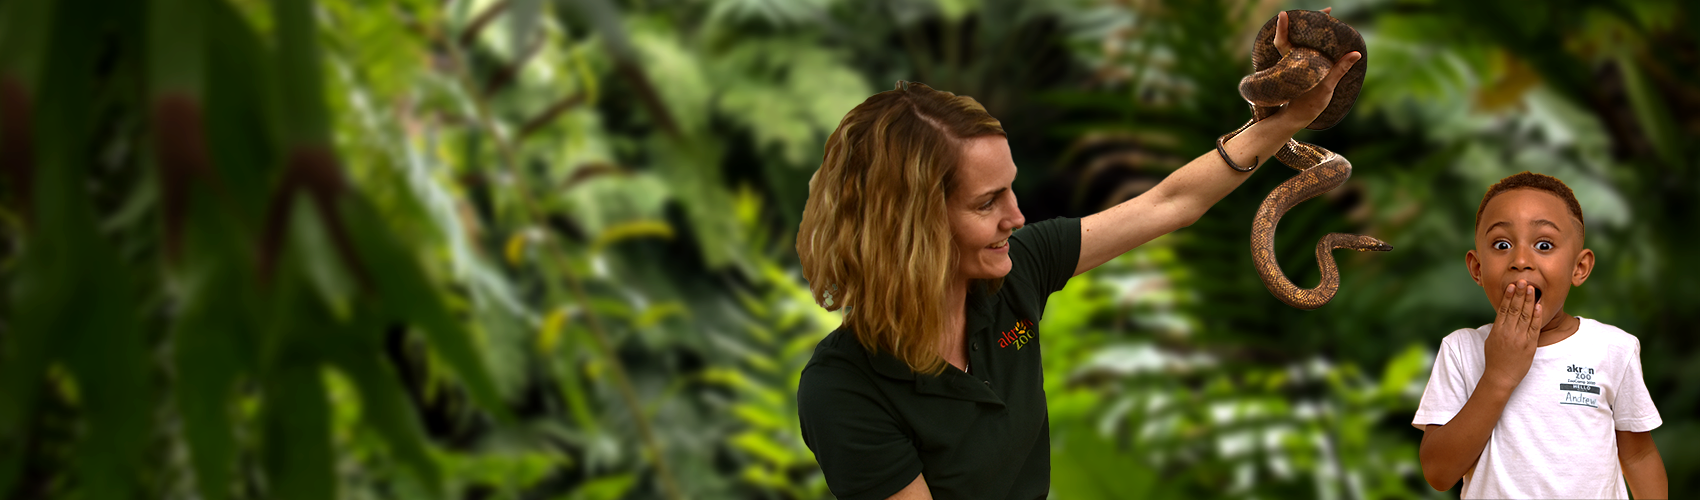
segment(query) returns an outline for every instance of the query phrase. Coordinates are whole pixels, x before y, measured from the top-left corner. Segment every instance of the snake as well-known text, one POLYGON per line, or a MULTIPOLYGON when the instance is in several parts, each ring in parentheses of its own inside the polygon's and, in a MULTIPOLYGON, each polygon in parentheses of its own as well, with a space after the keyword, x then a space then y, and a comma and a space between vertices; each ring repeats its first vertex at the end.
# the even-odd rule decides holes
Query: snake
MULTIPOLYGON (((1319 85, 1337 60, 1354 50, 1362 56, 1337 84, 1329 104, 1306 129, 1325 130, 1340 122, 1354 105, 1366 74, 1368 54, 1362 36, 1346 23, 1320 11, 1287 10, 1290 53, 1282 56, 1274 43, 1279 15, 1271 18, 1256 34, 1251 52, 1254 73, 1241 79, 1239 93, 1251 106, 1253 117, 1244 126, 1217 139, 1218 148, 1253 124, 1278 112, 1282 106, 1319 85)), ((1279 300, 1295 308, 1312 311, 1331 301, 1339 288, 1339 272, 1332 255, 1332 250, 1391 251, 1391 244, 1366 235, 1329 233, 1318 241, 1315 253, 1322 274, 1319 286, 1301 290, 1280 269, 1274 251, 1274 237, 1279 220, 1291 207, 1343 185, 1352 173, 1351 163, 1343 156, 1316 145, 1289 139, 1275 155, 1276 159, 1300 172, 1271 191, 1261 204, 1253 220, 1251 242, 1254 265, 1266 288, 1279 300)), ((1258 164, 1256 158, 1249 169, 1229 163, 1236 170, 1249 171, 1258 164)))

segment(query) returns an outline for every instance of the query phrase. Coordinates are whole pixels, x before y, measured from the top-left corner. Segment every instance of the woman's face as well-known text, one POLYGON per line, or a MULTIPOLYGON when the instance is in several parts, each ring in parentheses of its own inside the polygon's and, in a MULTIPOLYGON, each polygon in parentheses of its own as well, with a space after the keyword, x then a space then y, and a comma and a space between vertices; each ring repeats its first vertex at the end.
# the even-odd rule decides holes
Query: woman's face
POLYGON ((1011 271, 1008 237, 1025 222, 1012 189, 1017 170, 1010 153, 1007 140, 1000 136, 985 136, 966 140, 953 192, 947 194, 947 212, 958 255, 958 279, 992 279, 1004 277, 1011 271))

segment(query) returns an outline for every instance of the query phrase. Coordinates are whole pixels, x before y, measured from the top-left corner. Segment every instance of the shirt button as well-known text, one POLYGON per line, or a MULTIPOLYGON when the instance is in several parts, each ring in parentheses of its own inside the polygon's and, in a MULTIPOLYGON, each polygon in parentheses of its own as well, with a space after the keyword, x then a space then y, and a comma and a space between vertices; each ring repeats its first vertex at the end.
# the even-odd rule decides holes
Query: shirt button
POLYGON ((985 385, 990 386, 991 384, 992 383, 988 380, 984 380, 986 381, 983 381, 985 385))
POLYGON ((971 344, 971 346, 972 350, 977 351, 980 349, 978 341, 971 344))

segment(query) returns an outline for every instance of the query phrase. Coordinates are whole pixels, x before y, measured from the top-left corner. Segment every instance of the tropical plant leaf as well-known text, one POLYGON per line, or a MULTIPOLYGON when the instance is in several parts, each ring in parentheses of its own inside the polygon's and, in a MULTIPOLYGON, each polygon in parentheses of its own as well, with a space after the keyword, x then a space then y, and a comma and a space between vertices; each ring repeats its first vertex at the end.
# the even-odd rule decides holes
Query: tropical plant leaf
POLYGON ((404 388, 377 354, 376 335, 381 326, 368 315, 361 315, 339 335, 339 340, 328 349, 333 365, 353 382, 359 392, 362 421, 367 427, 383 438, 390 453, 410 470, 433 498, 443 498, 443 479, 439 468, 433 459, 419 423, 405 397, 404 388))
POLYGON ((1660 158, 1666 165, 1677 166, 1684 166, 1684 146, 1677 138, 1678 127, 1670 115, 1668 106, 1658 92, 1653 89, 1643 74, 1643 69, 1637 61, 1627 56, 1619 56, 1616 61, 1618 69, 1622 74, 1624 86, 1638 122, 1647 139, 1655 149, 1660 158))
POLYGON ((630 474, 617 474, 610 476, 597 478, 586 483, 570 494, 562 497, 568 500, 611 500, 625 497, 635 484, 636 478, 630 474))
POLYGON ((368 266, 379 298, 385 310, 421 329, 431 344, 467 386, 475 401, 485 410, 506 419, 508 415, 494 382, 479 355, 481 351, 466 328, 451 316, 418 262, 416 255, 399 244, 368 205, 356 198, 348 198, 342 212, 361 262, 368 266))
POLYGON ((245 329, 230 307, 218 303, 219 291, 242 286, 229 281, 213 282, 214 276, 201 278, 207 282, 191 286, 182 316, 171 331, 175 341, 175 365, 177 373, 176 397, 200 495, 210 500, 222 500, 231 496, 233 471, 238 449, 233 432, 233 384, 242 374, 245 361, 254 359, 240 352, 234 340, 245 329))
POLYGON ((292 359, 268 375, 263 385, 265 400, 261 418, 264 426, 264 451, 262 458, 266 474, 266 497, 284 500, 320 500, 337 498, 333 466, 336 462, 331 445, 331 421, 323 378, 316 359, 292 359))

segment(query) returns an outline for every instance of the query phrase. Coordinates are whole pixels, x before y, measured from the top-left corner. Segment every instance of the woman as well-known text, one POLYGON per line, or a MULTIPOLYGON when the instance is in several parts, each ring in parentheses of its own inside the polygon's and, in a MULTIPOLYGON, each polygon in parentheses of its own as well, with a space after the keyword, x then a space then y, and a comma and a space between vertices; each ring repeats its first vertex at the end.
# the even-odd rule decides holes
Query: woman
MULTIPOLYGON (((1242 166, 1269 158, 1326 107, 1336 83, 1361 55, 1345 55, 1318 87, 1228 141, 1223 148, 1200 155, 1145 194, 1083 219, 1054 219, 1026 227, 1011 186, 1017 173, 1001 124, 973 99, 902 81, 896 90, 876 94, 849 112, 828 140, 822 165, 813 178, 796 245, 816 302, 830 310, 844 309, 844 324, 822 340, 801 375, 798 398, 802 434, 822 467, 831 491, 840 499, 925 498, 1044 498, 1049 490, 1049 441, 1037 326, 1049 294, 1064 287, 1067 280, 1160 235, 1188 226, 1248 177, 1226 164, 1223 154, 1242 166)), ((1275 44, 1286 54, 1285 14, 1279 22, 1275 44)))

